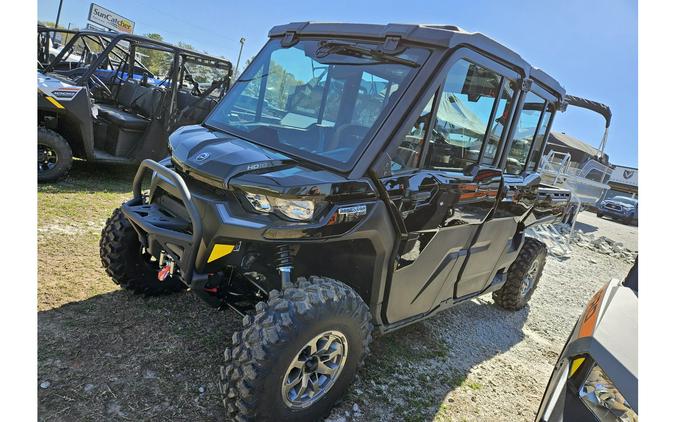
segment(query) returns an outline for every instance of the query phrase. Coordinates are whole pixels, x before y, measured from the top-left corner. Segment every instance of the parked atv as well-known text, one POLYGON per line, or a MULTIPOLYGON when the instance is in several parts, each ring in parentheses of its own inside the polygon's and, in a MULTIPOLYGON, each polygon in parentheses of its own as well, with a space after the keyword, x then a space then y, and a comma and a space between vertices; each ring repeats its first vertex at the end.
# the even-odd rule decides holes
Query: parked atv
POLYGON ((154 295, 189 289, 213 306, 232 309, 243 317, 243 326, 226 350, 221 385, 228 417, 239 420, 313 420, 326 414, 347 389, 369 351, 373 332, 387 333, 489 292, 497 306, 514 311, 524 308, 534 293, 546 262, 546 245, 523 235, 528 226, 558 219, 570 200, 568 191, 541 185, 537 167, 554 115, 566 92, 553 78, 526 63, 514 52, 479 33, 468 33, 454 26, 296 23, 272 28, 269 41, 203 124, 180 128, 170 136, 171 156, 159 162, 144 159, 133 182, 133 198, 114 211, 101 234, 100 251, 103 266, 116 284, 135 292, 154 295), (140 190, 147 172, 151 173, 149 192, 140 190))
POLYGON ((52 30, 43 27, 38 30, 38 181, 53 181, 65 175, 71 167, 73 156, 91 161, 113 163, 136 163, 146 158, 159 159, 166 157, 169 132, 182 125, 200 123, 215 105, 229 85, 231 62, 181 48, 159 41, 134 35, 85 31, 52 30), (69 35, 69 40, 52 60, 49 55, 50 35, 53 31, 69 35), (141 59, 152 54, 166 65, 166 75, 160 78, 150 72, 141 59), (198 80, 204 77, 212 77, 209 89, 201 89, 198 80))
POLYGON ((617 278, 610 281, 593 296, 574 328, 555 366, 535 420, 541 422, 590 421, 638 421, 638 323, 638 259, 622 283, 617 278))

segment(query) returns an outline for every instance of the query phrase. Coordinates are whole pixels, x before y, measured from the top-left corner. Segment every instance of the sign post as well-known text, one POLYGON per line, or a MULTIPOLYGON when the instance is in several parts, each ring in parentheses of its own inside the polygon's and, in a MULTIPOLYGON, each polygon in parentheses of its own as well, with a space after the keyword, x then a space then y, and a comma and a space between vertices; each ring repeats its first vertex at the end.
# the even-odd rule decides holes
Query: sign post
POLYGON ((100 6, 92 2, 89 13, 88 20, 96 24, 117 32, 127 33, 132 34, 135 26, 135 22, 100 6))

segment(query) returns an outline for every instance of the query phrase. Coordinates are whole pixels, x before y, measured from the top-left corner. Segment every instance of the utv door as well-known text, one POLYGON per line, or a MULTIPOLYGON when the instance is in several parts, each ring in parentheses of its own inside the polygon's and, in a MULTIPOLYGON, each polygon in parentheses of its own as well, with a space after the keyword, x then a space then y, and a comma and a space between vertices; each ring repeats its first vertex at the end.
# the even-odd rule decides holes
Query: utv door
POLYGON ((498 271, 495 267, 517 227, 513 218, 502 224, 491 224, 501 196, 502 172, 495 166, 499 148, 506 133, 515 94, 515 75, 508 70, 472 52, 466 51, 448 63, 443 81, 392 157, 392 175, 381 179, 397 209, 410 239, 399 251, 391 278, 385 311, 387 322, 392 323, 428 313, 445 302, 450 302, 479 293, 487 287, 498 271))

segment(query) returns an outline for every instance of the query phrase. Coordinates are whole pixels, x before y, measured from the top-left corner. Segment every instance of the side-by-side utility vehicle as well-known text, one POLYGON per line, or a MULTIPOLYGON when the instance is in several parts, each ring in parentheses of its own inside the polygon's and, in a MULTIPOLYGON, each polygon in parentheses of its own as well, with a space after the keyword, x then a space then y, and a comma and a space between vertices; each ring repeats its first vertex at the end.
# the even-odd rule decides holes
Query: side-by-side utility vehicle
POLYGON ((168 135, 178 126, 200 123, 217 103, 228 86, 231 74, 231 63, 226 60, 182 48, 160 41, 136 35, 86 31, 55 30, 39 26, 38 34, 38 181, 53 181, 65 175, 70 169, 73 157, 99 162, 128 164, 140 162, 147 158, 159 160, 167 155, 168 135), (67 41, 55 56, 49 47, 56 33, 67 41), (202 89, 199 82, 210 82, 209 88, 202 89))
POLYGON ((537 167, 556 111, 565 98, 565 91, 554 79, 502 45, 479 33, 470 33, 453 26, 295 23, 272 28, 269 41, 202 124, 182 127, 169 136, 170 156, 159 162, 144 160, 133 183, 133 198, 114 211, 101 234, 100 253, 106 271, 121 287, 149 295, 189 289, 213 306, 232 309, 243 316, 243 327, 225 353, 221 387, 228 418, 243 420, 314 420, 326 414, 349 386, 369 350, 373 331, 387 333, 489 292, 497 306, 514 311, 524 308, 535 290, 546 260, 546 245, 523 235, 530 225, 557 221, 569 201, 569 192, 542 184, 537 167), (149 191, 142 190, 143 180, 150 173, 149 191))

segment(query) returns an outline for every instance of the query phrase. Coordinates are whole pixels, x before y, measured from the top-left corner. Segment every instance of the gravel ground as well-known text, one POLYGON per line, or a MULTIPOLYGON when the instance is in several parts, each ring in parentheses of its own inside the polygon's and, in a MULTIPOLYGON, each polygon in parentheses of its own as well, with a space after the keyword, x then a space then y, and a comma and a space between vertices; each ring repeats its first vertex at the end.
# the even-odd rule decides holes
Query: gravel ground
POLYGON ((602 218, 598 218, 594 213, 586 211, 579 214, 575 228, 586 234, 598 234, 619 242, 623 243, 625 247, 633 251, 638 251, 638 227, 633 225, 629 225, 610 219, 606 217, 602 218))

